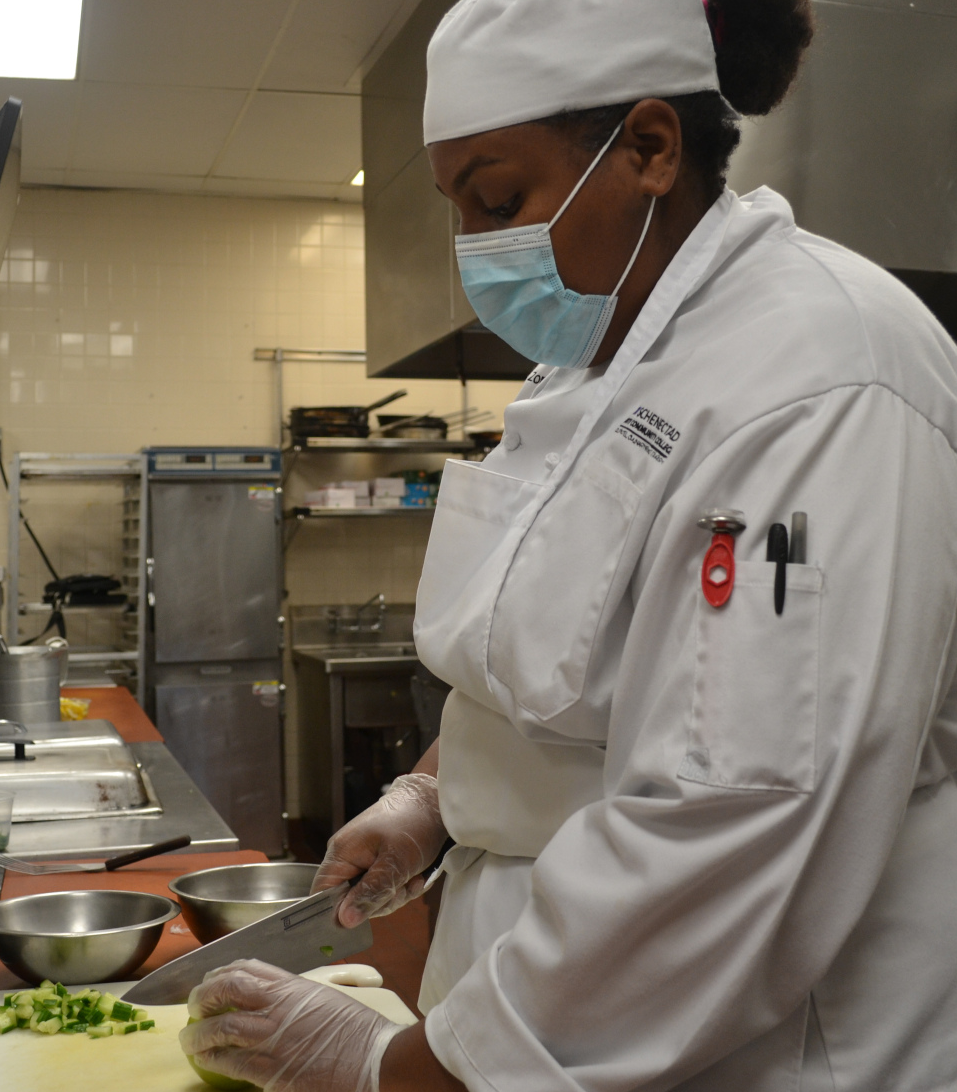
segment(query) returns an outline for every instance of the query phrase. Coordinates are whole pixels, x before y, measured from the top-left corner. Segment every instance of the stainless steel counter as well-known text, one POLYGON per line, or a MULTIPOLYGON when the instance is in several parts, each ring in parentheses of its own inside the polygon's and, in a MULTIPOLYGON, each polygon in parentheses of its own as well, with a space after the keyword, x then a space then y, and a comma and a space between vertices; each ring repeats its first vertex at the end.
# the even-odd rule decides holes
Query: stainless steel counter
POLYGON ((299 648, 294 651, 294 660, 320 662, 327 674, 372 674, 395 669, 412 668, 419 662, 413 645, 393 645, 382 643, 374 646, 338 646, 330 648, 299 648))
POLYGON ((147 773, 163 808, 162 814, 142 816, 105 816, 101 818, 45 821, 13 824, 7 851, 10 855, 32 860, 98 857, 131 851, 183 834, 192 836, 191 847, 183 852, 209 852, 239 849, 238 839, 203 796, 193 782, 161 742, 141 742, 128 745, 147 773))

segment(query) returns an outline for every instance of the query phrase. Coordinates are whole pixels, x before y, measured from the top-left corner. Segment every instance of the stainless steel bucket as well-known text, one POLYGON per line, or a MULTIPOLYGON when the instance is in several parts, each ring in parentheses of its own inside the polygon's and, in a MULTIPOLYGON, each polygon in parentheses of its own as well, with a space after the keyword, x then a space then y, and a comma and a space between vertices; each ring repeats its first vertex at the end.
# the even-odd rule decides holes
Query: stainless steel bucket
POLYGON ((18 646, 9 648, 9 654, 0 656, 0 718, 27 724, 49 723, 60 719, 60 672, 65 650, 42 647, 38 648, 18 646))

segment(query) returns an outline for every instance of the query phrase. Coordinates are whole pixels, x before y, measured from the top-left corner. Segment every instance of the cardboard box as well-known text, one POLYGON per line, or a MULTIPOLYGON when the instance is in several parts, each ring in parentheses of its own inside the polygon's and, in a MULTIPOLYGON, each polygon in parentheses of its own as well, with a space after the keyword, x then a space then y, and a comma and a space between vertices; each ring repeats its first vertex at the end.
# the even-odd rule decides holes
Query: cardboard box
POLYGON ((356 496, 354 491, 350 489, 342 489, 334 487, 328 487, 320 490, 310 491, 304 495, 308 507, 327 508, 336 508, 340 509, 356 507, 356 496))
POLYGON ((400 478, 382 477, 374 479, 373 484, 373 495, 376 497, 393 497, 400 498, 404 496, 406 491, 406 484, 404 480, 400 478))

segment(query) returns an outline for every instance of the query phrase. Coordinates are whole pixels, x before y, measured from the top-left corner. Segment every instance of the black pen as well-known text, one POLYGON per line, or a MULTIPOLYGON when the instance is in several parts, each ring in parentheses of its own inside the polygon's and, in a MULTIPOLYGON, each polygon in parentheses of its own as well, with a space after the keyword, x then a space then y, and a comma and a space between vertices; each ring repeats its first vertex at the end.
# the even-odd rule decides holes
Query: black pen
POLYGON ((776 567, 774 585, 774 606, 775 612, 778 616, 783 613, 786 589, 786 568, 788 560, 788 532, 784 524, 776 523, 769 528, 767 544, 767 561, 774 563, 776 567))

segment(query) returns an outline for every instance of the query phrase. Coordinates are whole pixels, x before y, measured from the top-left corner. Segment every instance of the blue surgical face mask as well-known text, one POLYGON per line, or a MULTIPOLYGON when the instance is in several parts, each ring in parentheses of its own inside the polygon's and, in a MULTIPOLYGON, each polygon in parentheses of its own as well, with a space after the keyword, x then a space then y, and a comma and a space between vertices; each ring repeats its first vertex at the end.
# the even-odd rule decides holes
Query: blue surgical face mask
POLYGON ((582 295, 564 287, 557 269, 550 232, 617 136, 620 124, 551 221, 541 224, 455 237, 456 255, 465 292, 480 321, 525 357, 538 363, 570 368, 586 368, 592 362, 614 314, 618 293, 638 255, 649 228, 655 202, 653 197, 638 244, 612 295, 582 295))

